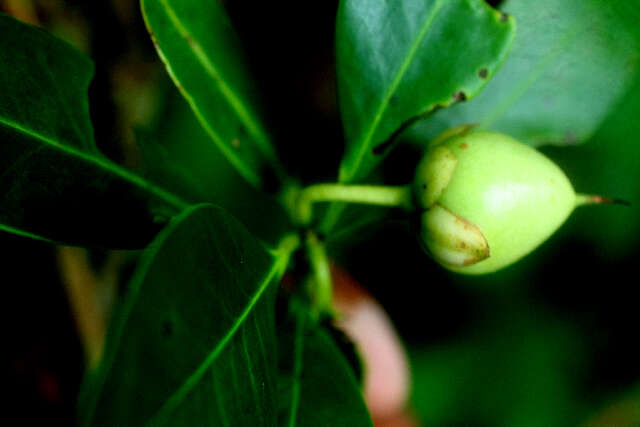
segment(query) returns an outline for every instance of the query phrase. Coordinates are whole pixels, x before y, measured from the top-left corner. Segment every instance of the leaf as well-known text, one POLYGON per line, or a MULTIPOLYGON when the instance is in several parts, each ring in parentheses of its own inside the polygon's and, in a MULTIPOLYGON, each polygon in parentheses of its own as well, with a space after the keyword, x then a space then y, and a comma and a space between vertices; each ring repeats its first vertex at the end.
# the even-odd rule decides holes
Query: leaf
POLYGON ((249 229, 252 234, 269 244, 275 246, 286 232, 292 229, 288 215, 276 198, 256 189, 243 179, 215 145, 197 121, 186 101, 182 97, 167 77, 162 86, 164 94, 161 98, 164 102, 159 115, 146 129, 138 129, 136 135, 139 148, 143 175, 148 179, 161 185, 191 202, 208 202, 222 206, 249 229))
POLYGON ((497 70, 507 54, 515 33, 514 20, 492 9, 483 0, 399 0, 391 2, 372 0, 343 0, 339 7, 336 32, 338 89, 339 101, 347 144, 340 170, 340 181, 347 182, 363 179, 388 152, 397 134, 411 124, 419 117, 429 113, 438 107, 445 107, 459 101, 473 98, 497 70))
POLYGON ((590 139, 585 143, 570 149, 563 147, 545 147, 544 152, 562 168, 570 178, 577 191, 585 193, 600 194, 622 199, 630 202, 631 206, 602 206, 596 209, 585 208, 576 210, 564 228, 565 233, 575 240, 576 236, 590 242, 598 255, 610 261, 617 261, 634 255, 640 241, 640 145, 637 140, 640 133, 640 123, 637 119, 640 108, 640 72, 636 74, 632 86, 625 96, 590 139))
POLYGON ((299 426, 309 427, 340 426, 356 427, 373 425, 363 400, 361 391, 351 366, 329 334, 310 317, 308 310, 295 300, 291 303, 292 313, 286 324, 278 328, 279 332, 281 380, 279 389, 280 403, 280 426, 299 426))
POLYGON ((170 214, 185 206, 181 200, 113 163, 99 153, 94 142, 87 101, 87 89, 93 73, 93 65, 89 59, 43 31, 0 13, 0 229, 34 238, 87 246, 138 247, 146 245, 159 228, 148 205, 153 204, 164 208, 163 214, 170 214))
POLYGON ((504 65, 479 96, 470 102, 440 112, 417 126, 407 138, 427 141, 445 129, 464 123, 479 123, 480 127, 503 132, 534 146, 545 144, 570 145, 586 141, 598 128, 607 115, 613 111, 628 88, 638 67, 640 32, 637 25, 639 16, 638 1, 558 0, 545 0, 534 3, 524 0, 508 0, 503 8, 518 20, 519 30, 512 51, 504 65))
POLYGON ((276 425, 275 383, 277 350, 274 328, 274 299, 277 282, 286 264, 291 248, 277 257, 269 252, 235 220, 221 209, 210 205, 199 205, 186 210, 161 232, 145 254, 129 288, 129 293, 120 314, 111 328, 104 359, 96 375, 86 380, 81 401, 81 425, 103 426, 122 425, 276 425))
POLYGON ((275 172, 281 180, 284 174, 265 130, 252 104, 255 97, 255 89, 240 56, 239 42, 223 7, 219 2, 202 0, 140 0, 146 24, 157 50, 173 80, 189 103, 198 120, 209 136, 244 178, 258 188, 264 188, 275 178, 267 174, 275 172))

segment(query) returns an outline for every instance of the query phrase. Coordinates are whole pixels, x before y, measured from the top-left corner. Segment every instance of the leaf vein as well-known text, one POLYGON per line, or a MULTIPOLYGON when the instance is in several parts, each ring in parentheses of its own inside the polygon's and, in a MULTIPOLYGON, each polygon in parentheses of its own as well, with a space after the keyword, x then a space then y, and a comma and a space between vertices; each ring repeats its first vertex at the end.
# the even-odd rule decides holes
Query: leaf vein
POLYGON ((157 50, 160 57, 165 65, 170 76, 171 76, 179 90, 190 106, 199 122, 205 131, 230 162, 240 173, 246 180, 256 187, 260 187, 260 178, 251 169, 246 166, 238 154, 232 150, 225 144, 223 140, 215 131, 204 117, 193 97, 184 88, 183 84, 174 71, 166 56, 159 46, 157 50))
POLYGON ((167 400, 163 406, 151 418, 150 424, 154 424, 155 421, 167 415, 177 407, 197 384, 213 363, 227 346, 250 314, 264 293, 270 283, 279 272, 279 262, 274 262, 271 268, 256 291, 254 293, 246 307, 238 317, 229 330, 201 364, 171 396, 167 400))
POLYGON ((408 69, 413 59, 436 16, 445 3, 441 0, 437 0, 432 10, 427 17, 416 38, 412 44, 407 55, 398 70, 388 89, 385 93, 382 101, 375 114, 374 119, 366 134, 361 141, 360 148, 352 167, 347 176, 340 181, 350 181, 357 170, 367 150, 368 150, 375 131, 378 127, 382 118, 390 103, 391 98, 398 88, 404 75, 408 69))
POLYGON ((205 71, 215 82, 229 104, 254 137, 263 154, 272 159, 273 155, 268 144, 268 139, 265 134, 242 102, 225 82, 217 69, 215 65, 205 52, 200 44, 189 30, 183 23, 167 0, 160 0, 166 11, 167 16, 180 35, 186 42, 192 52, 205 71))
POLYGON ((117 165, 106 159, 85 153, 68 145, 57 142, 35 131, 25 128, 14 122, 5 118, 0 117, 0 125, 4 125, 32 138, 36 139, 42 142, 71 155, 93 164, 104 170, 106 170, 130 182, 138 187, 150 192, 174 207, 181 209, 185 208, 189 205, 177 196, 159 187, 154 185, 137 175, 117 165))
MULTIPOLYGON (((247 328, 244 328, 242 332, 242 343, 243 353, 246 359, 247 367, 247 371, 250 379, 251 387, 255 402, 260 402, 260 394, 259 394, 254 374, 254 368, 252 364, 251 357, 248 351, 247 339, 246 336, 247 328)), ((256 409, 260 412, 259 415, 260 419, 263 419, 262 409, 261 405, 256 404, 256 409)))

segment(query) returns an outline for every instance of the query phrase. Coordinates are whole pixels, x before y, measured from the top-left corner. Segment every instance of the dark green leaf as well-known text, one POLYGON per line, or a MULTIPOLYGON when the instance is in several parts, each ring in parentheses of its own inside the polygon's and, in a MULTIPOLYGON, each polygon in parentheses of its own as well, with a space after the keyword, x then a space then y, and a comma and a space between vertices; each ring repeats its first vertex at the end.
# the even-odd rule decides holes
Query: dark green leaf
POLYGON ((361 391, 351 366, 329 334, 310 317, 308 311, 294 300, 292 307, 292 314, 287 323, 279 327, 279 346, 281 377, 279 390, 280 404, 280 425, 289 427, 298 426, 310 427, 341 426, 353 427, 364 426, 371 426, 371 420, 363 400, 361 391))
POLYGON ((446 128, 465 123, 478 123, 482 127, 507 133, 531 145, 552 144, 575 144, 587 140, 616 105, 627 89, 638 66, 640 31, 637 23, 640 18, 638 1, 562 0, 541 0, 534 3, 524 0, 510 0, 504 3, 505 11, 516 17, 519 29, 512 51, 504 65, 479 96, 474 100, 437 113, 433 118, 417 125, 411 136, 424 141, 432 138, 446 128))
POLYGON ((337 21, 337 65, 339 101, 347 143, 345 154, 340 170, 340 180, 344 182, 363 179, 387 153, 397 134, 417 118, 434 110, 475 96, 498 69, 506 55, 515 34, 515 24, 513 20, 492 9, 482 0, 399 0, 395 1, 363 0, 344 0, 340 3, 337 21))
POLYGON ((276 341, 274 329, 274 297, 277 284, 290 252, 270 253, 235 220, 219 208, 208 205, 198 205, 182 213, 159 235, 145 254, 130 286, 129 293, 120 314, 112 326, 103 363, 97 373, 86 381, 81 409, 81 424, 94 426, 191 425, 275 425, 277 418, 275 387, 276 373, 276 341))
POLYGON ((219 2, 203 0, 142 0, 141 4, 146 23, 158 51, 175 83, 189 103, 193 111, 208 135, 245 179, 258 188, 264 188, 272 178, 267 175, 274 172, 282 179, 284 174, 279 164, 268 136, 252 104, 255 97, 255 90, 240 57, 239 43, 223 7, 219 2))
POLYGON ((87 102, 87 89, 93 73, 93 65, 89 60, 66 44, 37 29, 0 13, 0 229, 36 238, 90 246, 140 247, 148 243, 158 229, 148 208, 150 203, 167 208, 162 214, 170 214, 176 208, 185 206, 179 199, 109 161, 98 152, 94 143, 87 102))
POLYGON ((156 121, 146 129, 139 129, 136 136, 139 144, 144 176, 192 202, 209 202, 222 206, 245 225, 251 232, 262 240, 275 246, 285 232, 292 229, 287 214, 275 198, 255 188, 243 179, 214 144, 200 125, 186 102, 168 79, 162 84, 164 105, 156 121))

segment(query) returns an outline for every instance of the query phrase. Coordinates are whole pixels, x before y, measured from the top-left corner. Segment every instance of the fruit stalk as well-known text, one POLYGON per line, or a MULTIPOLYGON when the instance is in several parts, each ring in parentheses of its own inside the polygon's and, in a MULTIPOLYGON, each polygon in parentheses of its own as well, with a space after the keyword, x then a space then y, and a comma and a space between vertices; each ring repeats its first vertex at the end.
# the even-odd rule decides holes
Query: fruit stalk
POLYGON ((364 185, 353 185, 333 183, 312 185, 302 190, 297 199, 296 208, 296 219, 299 224, 305 226, 309 225, 312 219, 312 207, 314 203, 321 202, 339 202, 367 204, 391 207, 400 207, 410 210, 413 208, 412 190, 410 186, 386 186, 364 185))

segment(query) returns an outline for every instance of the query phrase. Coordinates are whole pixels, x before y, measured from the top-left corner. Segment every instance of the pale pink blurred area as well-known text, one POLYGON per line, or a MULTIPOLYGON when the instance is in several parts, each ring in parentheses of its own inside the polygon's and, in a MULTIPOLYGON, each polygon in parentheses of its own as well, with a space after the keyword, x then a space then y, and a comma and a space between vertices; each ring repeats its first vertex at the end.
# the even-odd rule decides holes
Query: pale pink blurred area
POLYGON ((379 303, 343 269, 334 265, 332 271, 334 286, 334 306, 338 313, 337 324, 355 344, 363 361, 364 382, 364 396, 376 427, 413 427, 418 425, 406 410, 410 386, 410 377, 408 359, 401 341, 389 317, 379 303))

